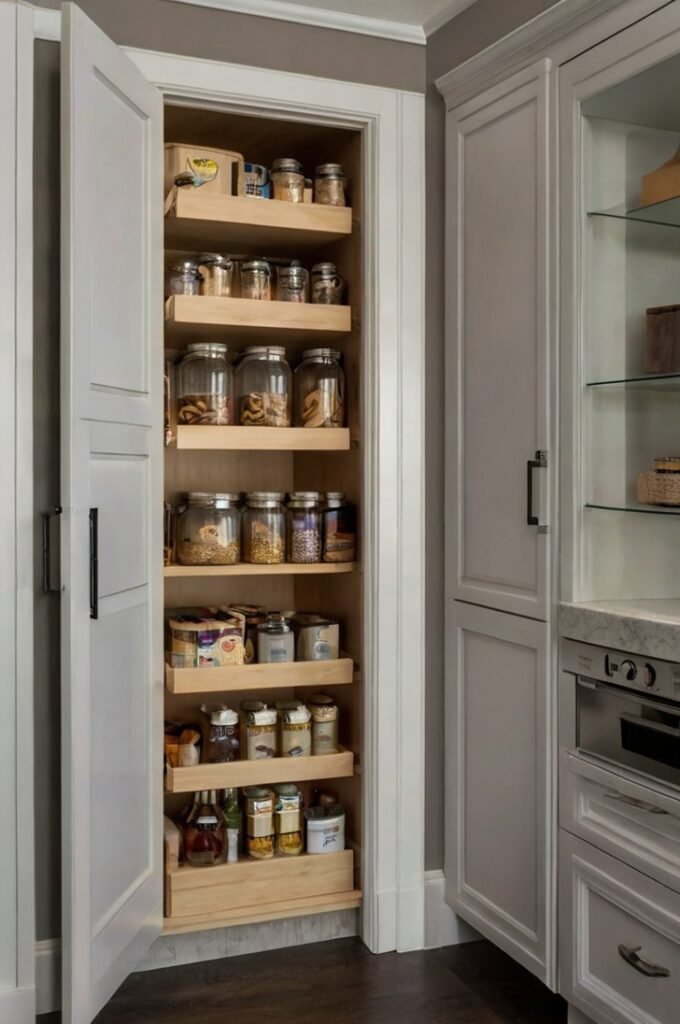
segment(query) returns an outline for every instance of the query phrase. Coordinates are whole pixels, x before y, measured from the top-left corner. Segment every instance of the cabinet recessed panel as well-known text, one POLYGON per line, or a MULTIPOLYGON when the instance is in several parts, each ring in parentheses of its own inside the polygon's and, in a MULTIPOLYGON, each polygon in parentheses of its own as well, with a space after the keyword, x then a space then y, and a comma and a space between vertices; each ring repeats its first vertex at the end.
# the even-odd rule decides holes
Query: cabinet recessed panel
POLYGON ((101 598, 148 583, 148 530, 139 528, 140 523, 147 524, 152 513, 148 501, 148 458, 141 456, 110 455, 96 457, 92 463, 92 502, 99 511, 99 593, 101 598))

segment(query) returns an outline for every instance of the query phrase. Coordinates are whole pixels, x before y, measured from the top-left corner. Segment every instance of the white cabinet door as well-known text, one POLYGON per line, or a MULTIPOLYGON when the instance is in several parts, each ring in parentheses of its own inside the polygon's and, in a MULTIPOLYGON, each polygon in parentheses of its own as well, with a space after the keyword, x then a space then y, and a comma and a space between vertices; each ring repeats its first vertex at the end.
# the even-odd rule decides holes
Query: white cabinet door
POLYGON ((549 306, 550 250, 548 233, 549 153, 547 121, 550 61, 542 61, 447 114, 446 196, 447 200, 447 404, 447 589, 450 597, 540 619, 548 618, 549 535, 545 532, 549 501, 549 354, 551 327, 549 306), (536 452, 547 453, 548 469, 531 464, 543 460, 536 452))
POLYGON ((446 739, 446 875, 447 901, 459 915, 549 985, 554 984, 554 829, 550 811, 552 787, 548 638, 547 624, 453 601, 448 606, 447 640, 446 739))
POLYGON ((64 955, 63 1020, 69 1024, 88 1024, 145 952, 160 929, 162 917, 162 589, 162 102, 160 93, 147 82, 124 54, 72 4, 63 4, 62 107, 63 186, 62 397, 63 769, 64 955))

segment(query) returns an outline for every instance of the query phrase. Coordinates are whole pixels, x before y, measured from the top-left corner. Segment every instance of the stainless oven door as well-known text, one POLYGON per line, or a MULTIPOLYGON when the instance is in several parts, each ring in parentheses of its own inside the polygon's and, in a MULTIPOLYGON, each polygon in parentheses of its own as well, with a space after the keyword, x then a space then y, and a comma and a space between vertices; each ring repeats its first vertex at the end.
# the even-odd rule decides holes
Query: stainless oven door
POLYGON ((680 706, 674 703, 648 699, 636 692, 576 676, 576 733, 577 747, 583 752, 665 782, 680 787, 680 706))

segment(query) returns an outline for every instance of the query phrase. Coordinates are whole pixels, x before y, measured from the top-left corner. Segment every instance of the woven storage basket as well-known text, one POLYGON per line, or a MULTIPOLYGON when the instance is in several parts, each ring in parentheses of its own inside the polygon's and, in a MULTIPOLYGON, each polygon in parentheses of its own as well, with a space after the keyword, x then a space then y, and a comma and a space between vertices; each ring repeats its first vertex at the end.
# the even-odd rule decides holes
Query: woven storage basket
POLYGON ((680 506, 680 473, 660 473, 652 471, 640 474, 637 479, 638 500, 641 504, 675 506, 680 506))

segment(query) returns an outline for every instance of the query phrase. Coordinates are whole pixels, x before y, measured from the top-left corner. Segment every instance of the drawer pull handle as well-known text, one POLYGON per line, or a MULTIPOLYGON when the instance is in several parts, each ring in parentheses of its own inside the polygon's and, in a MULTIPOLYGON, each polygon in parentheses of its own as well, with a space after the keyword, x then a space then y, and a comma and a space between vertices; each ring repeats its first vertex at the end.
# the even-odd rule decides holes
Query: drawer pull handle
POLYGON ((648 977, 669 977, 671 973, 669 969, 649 962, 639 956, 639 952, 642 947, 630 947, 620 944, 618 948, 619 955, 631 966, 640 973, 648 977))
POLYGON ((610 800, 619 802, 636 808, 640 810, 651 814, 664 815, 669 814, 665 810, 656 806, 651 803, 622 794, 611 792, 605 792, 605 797, 610 800))

